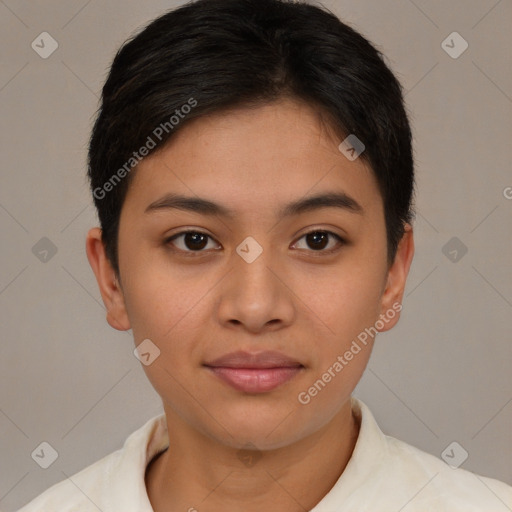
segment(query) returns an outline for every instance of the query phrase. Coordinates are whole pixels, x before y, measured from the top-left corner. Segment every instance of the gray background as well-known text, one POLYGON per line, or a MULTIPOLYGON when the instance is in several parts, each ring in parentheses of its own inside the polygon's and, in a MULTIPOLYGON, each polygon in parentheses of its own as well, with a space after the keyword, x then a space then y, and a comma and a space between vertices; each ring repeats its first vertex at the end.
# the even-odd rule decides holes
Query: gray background
MULTIPOLYGON (((0 224, 1 228, 0 305, 2 341, 0 349, 0 509, 11 512, 52 485, 122 446, 128 435, 163 409, 133 353, 132 333, 120 333, 109 327, 94 277, 86 258, 84 242, 88 228, 98 225, 85 178, 87 141, 107 69, 119 45, 145 23, 181 1, 0 0, 0 79, 1 153, 0 224), (44 440, 58 450, 59 458, 45 471, 35 463, 30 454, 44 440), (42 59, 30 45, 45 30, 60 44, 50 58, 42 59), (42 262, 31 248, 45 236, 58 248, 42 262)), ((355 394, 368 404, 385 432, 438 456, 455 440, 470 454, 462 467, 512 484, 512 426, 511 317, 512 307, 511 236, 512 188, 512 84, 510 26, 512 7, 511 1, 331 0, 323 4, 376 43, 404 85, 415 134, 418 181, 416 236, 417 251, 407 287, 402 319, 395 329, 379 337, 371 363, 355 394), (456 60, 449 56, 440 44, 456 30, 470 45, 456 60), (469 250, 461 259, 463 243, 469 250), (459 239, 443 250, 452 237, 459 239)))

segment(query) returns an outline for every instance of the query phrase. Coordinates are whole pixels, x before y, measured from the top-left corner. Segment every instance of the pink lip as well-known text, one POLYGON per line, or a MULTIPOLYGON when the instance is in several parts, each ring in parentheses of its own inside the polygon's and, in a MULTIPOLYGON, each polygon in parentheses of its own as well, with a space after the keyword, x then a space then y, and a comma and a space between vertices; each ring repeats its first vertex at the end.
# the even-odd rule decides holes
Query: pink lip
POLYGON ((278 352, 268 351, 255 354, 245 352, 234 352, 221 357, 204 365, 225 382, 240 391, 251 393, 261 393, 270 391, 288 381, 304 368, 302 364, 278 352))

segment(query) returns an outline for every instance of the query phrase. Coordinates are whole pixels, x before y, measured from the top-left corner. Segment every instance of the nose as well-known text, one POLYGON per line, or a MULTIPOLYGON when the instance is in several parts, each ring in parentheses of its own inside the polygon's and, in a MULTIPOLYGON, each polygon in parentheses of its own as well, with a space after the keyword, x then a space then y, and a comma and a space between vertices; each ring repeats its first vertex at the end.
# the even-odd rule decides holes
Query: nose
POLYGON ((251 262, 246 261, 236 253, 233 254, 233 265, 230 271, 224 279, 220 289, 217 313, 219 320, 225 327, 243 329, 254 334, 260 333, 264 331, 276 331, 289 325, 294 321, 295 309, 292 290, 286 284, 286 274, 282 268, 265 257, 265 250, 257 259, 251 262))

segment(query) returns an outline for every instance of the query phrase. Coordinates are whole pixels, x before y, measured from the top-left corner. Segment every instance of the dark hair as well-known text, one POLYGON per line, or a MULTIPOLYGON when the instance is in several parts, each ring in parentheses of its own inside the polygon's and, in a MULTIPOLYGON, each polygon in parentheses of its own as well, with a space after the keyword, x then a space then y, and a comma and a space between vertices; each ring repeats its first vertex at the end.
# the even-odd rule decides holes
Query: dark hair
POLYGON ((136 170, 130 172, 144 155, 163 147, 177 130, 193 119, 231 107, 265 104, 283 97, 291 97, 305 101, 325 113, 338 133, 353 134, 367 147, 360 157, 369 163, 377 179, 384 205, 388 244, 388 261, 393 262, 406 222, 411 222, 414 181, 414 168, 411 131, 403 100, 401 85, 385 63, 382 54, 360 34, 323 8, 289 0, 197 0, 158 17, 125 43, 116 54, 102 92, 101 106, 92 131, 88 156, 88 173, 107 255, 115 271, 119 274, 117 246, 120 214, 126 192, 136 170))

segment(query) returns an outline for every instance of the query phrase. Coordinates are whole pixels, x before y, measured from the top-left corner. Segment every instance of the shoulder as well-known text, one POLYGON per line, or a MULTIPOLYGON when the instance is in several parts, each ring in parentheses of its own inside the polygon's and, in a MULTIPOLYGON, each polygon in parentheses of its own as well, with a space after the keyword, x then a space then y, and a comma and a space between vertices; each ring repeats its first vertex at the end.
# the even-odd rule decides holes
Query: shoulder
MULTIPOLYGON (((441 459, 407 443, 387 435, 382 432, 368 407, 361 400, 353 399, 353 410, 361 420, 360 435, 353 454, 355 464, 350 469, 350 461, 347 467, 349 480, 355 482, 347 498, 351 505, 358 506, 357 511, 368 510, 358 505, 365 502, 371 509, 415 511, 435 510, 437 512, 510 512, 512 508, 512 487, 500 481, 479 475, 459 467, 453 467, 441 459)), ((448 453, 455 463, 457 456, 456 448, 448 453)))
POLYGON ((99 512, 117 512, 119 505, 126 512, 148 510, 149 504, 145 488, 144 477, 147 461, 169 441, 166 435, 165 415, 160 415, 149 420, 126 439, 122 448, 102 458, 86 468, 54 485, 25 505, 17 512, 99 512))
POLYGON ((498 480, 482 476, 461 468, 453 467, 437 457, 399 440, 389 436, 385 436, 387 442, 388 452, 387 464, 388 471, 392 471, 397 479, 405 482, 410 494, 411 502, 410 510, 422 510, 427 509, 440 511, 465 511, 505 512, 512 510, 512 487, 498 480))
POLYGON ((119 458, 120 450, 110 454, 75 474, 52 486, 23 507, 17 512, 41 512, 45 511, 66 512, 96 512, 100 509, 104 491, 104 483, 110 473, 111 468, 119 458))

